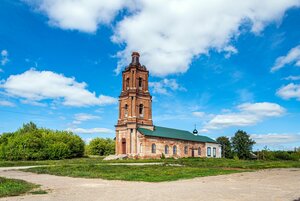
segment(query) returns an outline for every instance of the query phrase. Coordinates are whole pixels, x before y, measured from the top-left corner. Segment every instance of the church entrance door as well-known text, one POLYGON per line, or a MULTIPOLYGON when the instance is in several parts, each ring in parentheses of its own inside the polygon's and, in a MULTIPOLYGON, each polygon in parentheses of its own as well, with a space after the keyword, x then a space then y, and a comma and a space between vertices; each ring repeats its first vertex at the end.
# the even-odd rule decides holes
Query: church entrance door
POLYGON ((122 154, 126 154, 126 140, 124 137, 122 140, 122 154))
POLYGON ((194 149, 192 149, 192 157, 194 157, 194 149))

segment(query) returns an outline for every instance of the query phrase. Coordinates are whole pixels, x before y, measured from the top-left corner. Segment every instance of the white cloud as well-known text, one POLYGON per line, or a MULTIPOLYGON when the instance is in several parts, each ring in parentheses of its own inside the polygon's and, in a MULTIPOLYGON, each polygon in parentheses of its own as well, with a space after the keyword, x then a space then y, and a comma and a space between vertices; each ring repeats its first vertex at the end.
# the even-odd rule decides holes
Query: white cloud
POLYGON ((118 13, 125 5, 127 1, 119 0, 110 0, 109 3, 105 0, 24 0, 32 5, 40 11, 46 14, 49 19, 48 23, 52 26, 59 27, 63 29, 78 30, 80 31, 92 33, 96 31, 99 25, 107 25, 112 22, 112 21, 118 13))
POLYGON ((285 109, 279 105, 274 103, 263 102, 261 103, 247 103, 236 106, 239 111, 240 112, 225 114, 220 114, 215 116, 205 125, 203 129, 206 130, 216 129, 220 129, 233 126, 245 126, 254 125, 268 117, 276 117, 281 116, 285 113, 285 109))
POLYGON ((0 58, 1 64, 2 66, 6 65, 9 60, 8 57, 8 51, 6 50, 2 50, 0 56, 1 54, 1 60, 0 58))
POLYGON ((205 112, 201 112, 197 111, 196 112, 192 112, 192 113, 195 117, 202 118, 205 116, 205 112))
POLYGON ((91 128, 87 129, 83 128, 67 128, 69 129, 65 129, 68 131, 80 134, 94 134, 98 133, 103 134, 110 134, 114 133, 114 131, 110 129, 104 128, 91 128))
POLYGON ((83 82, 79 83, 73 78, 65 77, 64 75, 55 73, 50 71, 38 71, 31 69, 23 73, 16 75, 12 75, 4 81, 2 81, 0 88, 3 88, 8 95, 25 99, 25 101, 39 102, 45 100, 53 100, 53 102, 60 102, 64 105, 69 106, 74 106, 78 107, 83 106, 91 106, 100 105, 115 104, 117 101, 117 99, 109 96, 101 95, 97 97, 95 92, 91 92, 86 89, 87 84, 83 82))
POLYGON ((33 5, 48 16, 49 20, 49 24, 65 29, 77 30, 92 33, 96 31, 99 25, 112 23, 118 13, 122 10, 126 9, 125 13, 116 24, 113 28, 114 33, 111 40, 115 43, 125 45, 126 48, 116 54, 120 59, 116 71, 120 72, 121 68, 129 63, 131 51, 139 51, 141 54, 141 60, 149 69, 154 74, 160 76, 186 72, 193 60, 203 54, 207 54, 212 49, 219 52, 224 51, 226 57, 239 52, 230 43, 232 38, 237 38, 240 34, 241 25, 247 25, 253 33, 258 33, 269 23, 280 20, 286 10, 294 6, 300 6, 299 0, 264 0, 263 2, 259 0, 245 0, 241 1, 229 0, 213 0, 208 2, 199 0, 129 0, 125 1, 119 0, 110 0, 108 4, 106 0, 24 0, 33 5))
POLYGON ((179 90, 180 91, 186 91, 186 89, 178 84, 176 80, 174 79, 167 79, 165 78, 158 82, 149 82, 149 86, 153 89, 153 93, 164 94, 169 94, 169 90, 175 91, 179 90))
POLYGON ((300 66, 300 45, 298 45, 290 50, 287 55, 283 56, 277 58, 274 65, 271 69, 271 72, 274 72, 282 68, 286 65, 289 64, 294 64, 294 62, 296 66, 300 66))
POLYGON ((281 144, 292 143, 299 142, 300 140, 300 134, 286 134, 271 133, 267 134, 253 134, 252 133, 251 138, 255 140, 257 144, 267 145, 271 145, 276 144, 274 145, 281 144))
POLYGON ((229 0, 214 0, 210 1, 192 0, 138 0, 137 10, 129 16, 118 22, 112 39, 114 43, 126 44, 125 49, 117 53, 118 57, 120 58, 119 65, 116 71, 120 72, 121 68, 130 62, 129 54, 133 51, 139 51, 141 54, 141 61, 147 66, 151 73, 160 76, 186 72, 193 60, 201 55, 206 54, 211 50, 221 51, 234 53, 237 52, 230 43, 232 38, 238 37, 241 32, 241 25, 249 25, 244 27, 249 27, 253 33, 258 33, 269 23, 280 20, 287 9, 300 4, 299 0, 266 0, 262 1, 258 0, 245 0, 241 1, 229 0))
POLYGON ((15 104, 11 102, 4 100, 0 100, 0 106, 14 107, 15 107, 15 104))
POLYGON ((284 80, 288 80, 295 81, 300 80, 300 76, 287 76, 289 77, 285 77, 284 80))
POLYGON ((92 120, 96 119, 100 119, 100 117, 99 116, 83 113, 77 113, 79 114, 75 114, 74 117, 74 121, 71 123, 75 124, 79 124, 83 122, 84 121, 92 120))
POLYGON ((291 83, 285 86, 282 86, 276 93, 278 96, 284 99, 285 99, 289 100, 287 99, 295 98, 300 101, 300 84, 297 84, 291 83))

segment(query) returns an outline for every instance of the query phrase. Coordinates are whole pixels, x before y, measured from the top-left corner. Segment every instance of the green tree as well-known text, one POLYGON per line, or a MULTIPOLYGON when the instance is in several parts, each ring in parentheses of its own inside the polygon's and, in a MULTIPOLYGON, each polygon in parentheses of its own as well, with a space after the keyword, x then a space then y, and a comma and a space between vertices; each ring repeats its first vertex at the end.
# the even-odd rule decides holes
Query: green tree
POLYGON ((103 156, 113 154, 115 153, 115 141, 109 138, 93 138, 95 139, 91 140, 88 146, 88 154, 93 155, 98 155, 103 156))
POLYGON ((79 157, 83 156, 84 152, 84 141, 78 136, 70 132, 53 130, 43 128, 39 128, 33 123, 31 122, 27 124, 23 124, 23 127, 12 133, 5 133, 0 136, 0 159, 9 160, 36 160, 59 159, 79 157))
POLYGON ((225 136, 221 136, 216 139, 216 140, 222 147, 222 157, 229 158, 233 158, 232 146, 229 138, 225 136))
POLYGON ((250 157, 250 153, 252 150, 252 148, 255 143, 255 141, 250 138, 250 134, 249 136, 245 131, 239 130, 235 133, 235 136, 231 138, 232 144, 233 149, 234 151, 240 159, 249 159, 250 157))

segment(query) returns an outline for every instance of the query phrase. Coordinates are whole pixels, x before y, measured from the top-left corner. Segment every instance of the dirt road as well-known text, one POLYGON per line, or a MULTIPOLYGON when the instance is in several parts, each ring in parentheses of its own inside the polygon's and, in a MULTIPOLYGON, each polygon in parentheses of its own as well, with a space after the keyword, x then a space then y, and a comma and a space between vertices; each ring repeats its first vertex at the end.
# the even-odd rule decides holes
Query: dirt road
POLYGON ((43 189, 49 190, 49 193, 44 195, 25 195, 16 197, 4 198, 0 200, 45 201, 51 200, 60 201, 64 200, 77 201, 93 201, 97 200, 106 201, 106 200, 113 201, 117 200, 120 201, 134 200, 141 201, 151 200, 155 201, 168 200, 172 201, 177 200, 183 200, 187 201, 194 200, 210 200, 214 201, 221 200, 239 200, 237 201, 245 200, 254 201, 258 200, 275 201, 283 201, 285 200, 292 201, 300 198, 300 169, 281 169, 263 170, 255 172, 240 173, 228 175, 205 177, 187 180, 183 180, 172 182, 152 183, 138 182, 110 181, 99 179, 89 179, 65 177, 46 175, 41 175, 13 170, 8 168, 0 170, 0 176, 25 180, 37 184, 41 184, 43 189))

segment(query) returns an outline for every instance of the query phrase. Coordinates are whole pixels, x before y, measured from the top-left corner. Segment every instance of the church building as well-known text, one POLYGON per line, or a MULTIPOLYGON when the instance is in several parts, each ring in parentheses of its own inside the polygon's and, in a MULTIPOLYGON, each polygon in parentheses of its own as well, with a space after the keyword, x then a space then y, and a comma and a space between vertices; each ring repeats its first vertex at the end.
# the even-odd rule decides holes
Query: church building
POLYGON ((198 135, 196 128, 192 133, 188 131, 158 126, 153 124, 152 115, 152 97, 150 94, 148 84, 149 72, 144 65, 139 64, 139 53, 133 51, 132 56, 132 62, 125 69, 122 73, 122 90, 119 99, 119 116, 116 128, 116 155, 126 154, 129 158, 160 158, 164 154, 166 158, 171 157, 221 157, 221 147, 216 141, 206 136, 198 135))

